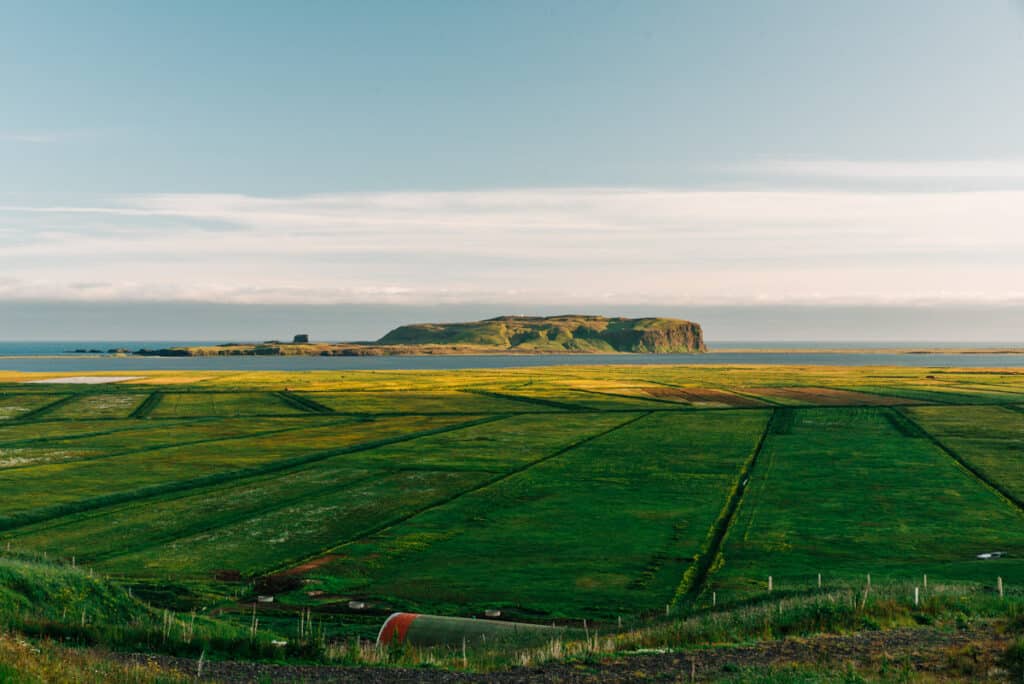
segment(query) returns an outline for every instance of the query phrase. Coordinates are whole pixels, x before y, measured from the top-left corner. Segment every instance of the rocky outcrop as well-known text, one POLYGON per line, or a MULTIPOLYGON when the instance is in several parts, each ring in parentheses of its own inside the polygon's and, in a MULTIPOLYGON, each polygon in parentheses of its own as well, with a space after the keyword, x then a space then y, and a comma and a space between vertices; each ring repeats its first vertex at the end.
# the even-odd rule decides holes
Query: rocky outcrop
POLYGON ((409 325, 396 328, 377 341, 382 345, 475 345, 500 348, 512 351, 533 351, 675 353, 703 352, 705 348, 700 325, 686 320, 666 318, 610 318, 598 316, 566 315, 547 317, 505 316, 477 322, 409 325))
POLYGON ((666 318, 609 318, 598 316, 568 315, 547 317, 505 316, 476 322, 408 325, 394 329, 376 342, 312 343, 297 338, 291 344, 273 340, 255 344, 225 344, 213 346, 136 350, 135 354, 145 356, 287 356, 293 355, 348 356, 486 354, 511 353, 602 353, 625 352, 652 353, 686 353, 706 351, 700 325, 689 321, 666 318))

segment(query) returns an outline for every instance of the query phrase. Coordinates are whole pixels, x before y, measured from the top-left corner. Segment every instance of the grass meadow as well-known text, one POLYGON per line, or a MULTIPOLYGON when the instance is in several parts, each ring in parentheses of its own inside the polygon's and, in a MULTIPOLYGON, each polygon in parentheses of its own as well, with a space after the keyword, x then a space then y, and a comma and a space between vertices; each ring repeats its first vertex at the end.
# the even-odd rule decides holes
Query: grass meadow
POLYGON ((30 376, 0 373, 0 565, 0 614, 7 628, 34 634, 75 633, 76 643, 138 644, 191 654, 191 645, 158 646, 166 620, 203 623, 207 648, 223 651, 242 640, 258 656, 272 637, 293 633, 305 614, 318 625, 321 657, 335 639, 372 638, 386 613, 403 610, 472 616, 499 609, 506 618, 579 626, 584 620, 611 635, 623 623, 638 648, 662 635, 711 606, 744 611, 766 600, 809 601, 819 592, 864 592, 903 592, 919 585, 965 587, 970 596, 994 597, 1000 577, 1009 596, 1024 585, 1024 375, 993 369, 608 366, 495 370, 261 373, 147 373, 114 385, 25 385, 30 376), (83 583, 94 578, 105 578, 95 605, 129 606, 131 615, 81 617, 83 583), (51 564, 31 596, 24 594, 31 563, 51 564), (34 622, 26 606, 45 597, 54 607, 34 622), (118 634, 100 625, 108 618, 122 625, 118 634), (1003 551, 999 559, 978 560, 977 553, 1003 551), (274 594, 273 604, 256 602, 257 594, 274 594))

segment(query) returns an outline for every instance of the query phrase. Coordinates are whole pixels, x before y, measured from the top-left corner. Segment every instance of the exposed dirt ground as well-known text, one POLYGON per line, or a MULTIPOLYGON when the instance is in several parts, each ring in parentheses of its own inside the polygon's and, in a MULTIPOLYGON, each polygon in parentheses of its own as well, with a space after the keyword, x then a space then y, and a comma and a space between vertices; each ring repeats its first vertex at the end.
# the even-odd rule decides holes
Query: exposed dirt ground
MULTIPOLYGON (((487 681, 511 684, 521 682, 556 682, 713 681, 745 667, 760 667, 802 664, 839 668, 848 665, 880 669, 888 662, 949 681, 1008 681, 996 665, 999 655, 1008 646, 1008 638, 989 627, 977 627, 966 631, 946 632, 930 629, 912 629, 765 642, 747 646, 732 646, 685 652, 628 654, 586 662, 562 663, 483 674, 471 674, 430 669, 404 669, 298 666, 235 662, 205 662, 202 680, 230 683, 262 681, 283 682, 397 682, 422 683, 487 681)), ((195 676, 199 663, 190 659, 135 654, 114 656, 132 662, 154 661, 162 667, 195 676)))

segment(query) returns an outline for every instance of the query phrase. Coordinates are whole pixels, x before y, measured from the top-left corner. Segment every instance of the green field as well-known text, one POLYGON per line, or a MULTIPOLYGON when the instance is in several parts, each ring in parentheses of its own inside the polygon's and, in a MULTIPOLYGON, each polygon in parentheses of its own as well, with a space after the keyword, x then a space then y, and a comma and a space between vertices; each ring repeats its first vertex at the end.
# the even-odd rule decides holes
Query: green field
POLYGON ((816 586, 818 572, 826 583, 865 581, 870 573, 875 581, 922 579, 926 573, 935 581, 978 580, 994 583, 1000 574, 1009 581, 1024 582, 1024 519, 1020 510, 969 474, 927 438, 910 432, 888 409, 846 408, 794 410, 789 420, 776 420, 766 441, 738 516, 725 541, 723 566, 713 576, 712 586, 725 598, 763 592, 770 574, 776 590, 798 590, 816 586), (1006 551, 1010 557, 994 561, 976 560, 976 554, 995 550, 1006 551))
POLYGON ((134 381, 108 385, 24 385, 30 374, 0 374, 0 549, 70 560, 138 589, 157 606, 212 609, 243 624, 248 619, 255 586, 278 586, 269 623, 310 608, 337 634, 372 636, 381 616, 394 609, 476 616, 493 607, 522 620, 635 619, 707 605, 711 593, 723 604, 764 598, 769 575, 782 595, 813 591, 819 572, 828 586, 913 581, 927 573, 932 582, 1024 583, 1024 377, 1008 371, 894 368, 609 366, 437 372, 143 373, 134 381), (983 562, 975 555, 1002 550, 1007 557, 983 562), (352 599, 370 604, 362 613, 347 608, 352 599))

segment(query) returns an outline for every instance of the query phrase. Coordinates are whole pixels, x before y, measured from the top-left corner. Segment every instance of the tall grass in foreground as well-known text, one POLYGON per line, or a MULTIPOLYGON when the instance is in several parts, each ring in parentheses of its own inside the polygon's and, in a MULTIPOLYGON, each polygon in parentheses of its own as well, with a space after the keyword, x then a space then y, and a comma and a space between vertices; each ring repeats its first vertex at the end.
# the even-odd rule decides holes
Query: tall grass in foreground
MULTIPOLYGON (((110 649, 218 659, 300 661, 376 667, 432 667, 483 672, 569 660, 588 661, 618 654, 693 649, 790 637, 924 626, 955 630, 969 628, 974 622, 1000 621, 1011 634, 1024 635, 1024 592, 1012 586, 1003 596, 983 585, 933 583, 914 600, 914 584, 902 583, 834 587, 803 592, 762 594, 743 604, 721 609, 694 609, 674 617, 660 618, 640 628, 621 630, 615 625, 586 624, 553 640, 531 634, 447 647, 421 648, 399 645, 380 648, 361 640, 326 644, 320 635, 302 628, 286 640, 260 628, 255 614, 250 626, 232 625, 210 617, 155 609, 85 569, 23 557, 0 556, 0 636, 1 666, 19 674, 29 671, 21 663, 32 658, 59 660, 58 650, 68 646, 98 646, 110 649)), ((1016 656, 1008 652, 1007 671, 1024 671, 1024 645, 1018 645, 1016 656)), ((110 662, 110 681, 135 681, 110 662)), ((166 681, 164 673, 141 673, 137 680, 166 681)), ((89 651, 74 651, 87 663, 89 651)), ((300 624, 312 625, 308 612, 300 624)))
POLYGON ((0 628, 39 640, 54 640, 66 645, 81 646, 100 646, 122 651, 150 652, 192 657, 206 656, 267 660, 322 660, 322 643, 314 634, 305 639, 283 639, 258 627, 256 620, 248 629, 195 613, 183 614, 154 608, 132 596, 125 590, 93 574, 91 570, 21 557, 0 556, 0 628))
MULTIPOLYGON (((913 605, 914 585, 900 583, 869 588, 853 586, 781 597, 769 595, 755 599, 744 605, 721 610, 703 610, 628 631, 590 627, 574 631, 568 636, 539 644, 505 642, 441 648, 417 648, 406 646, 379 648, 355 641, 328 646, 327 656, 332 662, 357 665, 427 666, 488 671, 515 666, 530 667, 563 660, 589 660, 619 654, 695 649, 727 644, 740 644, 782 638, 928 626, 955 630, 968 628, 974 623, 999 619, 1013 632, 1024 633, 1024 592, 1007 593, 1004 598, 986 588, 975 585, 934 583, 920 595, 920 605, 913 605)), ((810 681, 797 677, 791 681, 810 681)))
POLYGON ((30 684, 50 682, 103 682, 107 684, 166 684, 187 682, 193 679, 177 673, 163 670, 152 664, 125 664, 88 650, 66 648, 48 640, 31 642, 18 635, 0 631, 0 684, 30 684))

